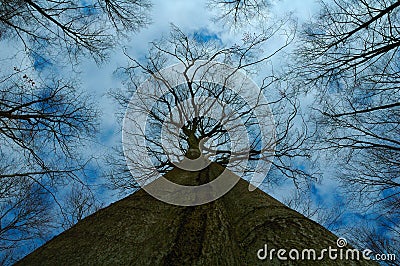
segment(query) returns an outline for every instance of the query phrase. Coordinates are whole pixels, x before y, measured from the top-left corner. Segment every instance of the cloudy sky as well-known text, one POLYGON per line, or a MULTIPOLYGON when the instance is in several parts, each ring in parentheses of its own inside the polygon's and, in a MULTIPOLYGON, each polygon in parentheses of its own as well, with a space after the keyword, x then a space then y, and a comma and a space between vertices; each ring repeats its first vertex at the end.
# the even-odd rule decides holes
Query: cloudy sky
MULTIPOLYGON (((243 27, 239 29, 235 29, 214 20, 218 14, 218 10, 212 10, 207 7, 207 0, 195 0, 191 1, 179 0, 174 1, 163 1, 155 2, 151 11, 151 17, 152 23, 147 27, 132 35, 118 47, 111 52, 109 60, 99 66, 91 59, 84 60, 79 67, 79 71, 81 71, 80 79, 82 83, 82 87, 95 95, 99 101, 105 101, 102 106, 103 112, 103 133, 108 134, 115 129, 114 107, 115 103, 110 99, 103 95, 114 88, 118 88, 122 86, 121 81, 114 73, 118 67, 123 67, 129 65, 129 60, 124 54, 124 49, 128 53, 130 57, 140 59, 146 56, 151 42, 169 34, 172 24, 178 27, 187 34, 198 33, 215 37, 221 40, 224 45, 228 46, 243 38, 243 34, 250 31, 253 26, 243 27)), ((318 6, 314 0, 285 0, 283 1, 275 1, 269 15, 271 21, 291 13, 299 20, 299 23, 308 19, 318 10, 318 6)), ((279 39, 276 43, 270 43, 272 49, 279 46, 279 39)), ((259 21, 254 21, 254 25, 258 25, 259 21)))
MULTIPOLYGON (((239 29, 230 27, 220 22, 215 22, 214 18, 218 15, 218 11, 207 9, 206 0, 177 0, 173 1, 155 1, 151 13, 152 24, 133 35, 120 46, 110 53, 110 60, 98 66, 92 59, 84 60, 79 67, 81 72, 80 77, 83 88, 93 94, 100 105, 102 110, 101 141, 105 148, 100 150, 98 146, 92 148, 99 149, 99 156, 107 156, 107 148, 115 145, 119 145, 121 141, 120 125, 115 120, 115 102, 105 94, 109 91, 122 86, 120 78, 113 73, 119 67, 127 66, 128 60, 122 51, 126 50, 130 57, 141 59, 145 56, 150 46, 150 42, 158 39, 169 34, 171 22, 187 34, 198 33, 217 38, 221 41, 223 45, 229 46, 242 38, 243 34, 260 25, 258 20, 253 22, 254 24, 239 29)), ((313 207, 320 205, 329 213, 334 206, 338 206, 345 203, 338 189, 339 184, 329 176, 331 170, 327 168, 322 181, 311 185, 309 194, 301 195, 306 201, 310 200, 313 207)), ((299 25, 314 16, 318 10, 317 0, 284 0, 275 2, 269 12, 267 20, 261 23, 267 24, 290 14, 296 19, 299 25)), ((296 195, 296 188, 291 180, 287 180, 278 186, 266 184, 261 188, 279 200, 286 201, 296 195)), ((106 206, 113 201, 121 197, 121 195, 112 190, 100 189, 99 198, 106 206)), ((360 214, 349 211, 342 223, 353 224, 355 218, 360 219, 360 214)), ((269 43, 271 49, 278 47, 281 41, 277 37, 274 42, 269 43)), ((279 67, 279 60, 276 60, 274 67, 279 67)), ((312 217, 316 220, 322 219, 316 215, 312 217)), ((99 183, 107 183, 107 180, 99 180, 99 183)), ((305 99, 306 102, 313 99, 305 99)), ((342 227, 338 223, 336 227, 342 227)), ((290 51, 290 46, 286 51, 290 51)))
MULTIPOLYGON (((259 25, 259 21, 255 20, 253 25, 249 25, 248 27, 232 28, 220 22, 216 22, 215 18, 218 14, 218 10, 212 10, 207 7, 207 0, 198 0, 192 1, 178 0, 176 1, 163 1, 155 2, 151 11, 151 18, 152 22, 149 26, 130 36, 129 40, 125 40, 122 45, 114 49, 110 54, 109 60, 100 65, 96 64, 92 59, 83 60, 79 66, 80 73, 79 78, 82 84, 82 88, 92 93, 101 104, 102 113, 102 138, 106 143, 110 144, 120 140, 120 136, 114 115, 115 111, 115 102, 106 95, 109 91, 123 86, 121 78, 115 75, 116 68, 128 66, 129 62, 128 58, 124 54, 125 50, 130 57, 141 59, 146 56, 151 42, 169 35, 172 23, 184 32, 188 34, 199 33, 205 36, 211 36, 220 40, 222 44, 228 47, 243 38, 244 33, 251 32, 252 28, 259 25)), ((316 1, 310 0, 285 0, 283 1, 275 1, 270 11, 269 19, 261 23, 268 23, 288 14, 292 14, 300 23, 310 18, 318 9, 316 1)), ((278 37, 269 44, 271 50, 279 46, 283 40, 278 37)), ((274 63, 279 67, 279 62, 274 63)))
MULTIPOLYGON (((150 46, 150 42, 158 39, 169 34, 171 23, 178 27, 187 34, 199 33, 206 37, 218 38, 224 46, 228 47, 243 38, 244 34, 250 32, 255 28, 270 24, 281 17, 288 17, 290 13, 301 28, 302 23, 308 20, 316 14, 318 10, 317 0, 275 0, 265 21, 254 20, 251 25, 246 25, 240 29, 230 27, 214 20, 218 14, 218 10, 210 10, 207 6, 207 0, 164 0, 162 1, 154 1, 152 9, 150 13, 152 22, 149 26, 132 35, 109 54, 109 60, 99 65, 92 58, 81 59, 81 63, 75 67, 83 90, 90 93, 102 111, 99 143, 93 144, 90 150, 96 152, 98 157, 106 157, 109 151, 108 149, 121 143, 121 126, 117 121, 115 114, 116 110, 116 102, 107 95, 108 92, 123 86, 121 78, 114 73, 117 69, 128 65, 129 61, 124 52, 125 50, 130 57, 140 59, 145 56, 150 46)), ((309 194, 304 195, 304 199, 310 199, 313 206, 322 205, 329 213, 329 209, 345 203, 338 188, 338 183, 330 177, 331 168, 327 167, 325 173, 325 177, 321 182, 311 185, 309 194)), ((277 186, 271 186, 267 184, 262 187, 267 193, 282 201, 286 201, 290 197, 296 195, 296 190, 292 181, 288 180, 277 186)), ((102 186, 98 191, 98 197, 105 207, 122 196, 102 186)), ((3 43, 0 53, 0 58, 5 58, 14 53, 14 48, 12 44, 3 43)), ((362 214, 354 213, 350 210, 343 221, 345 223, 354 223, 356 218, 363 219, 362 214)), ((283 40, 276 36, 267 49, 278 48, 283 40)), ((69 76, 71 69, 64 68, 57 69, 62 75, 69 76)), ((96 179, 98 184, 106 184, 107 181, 100 178, 96 179)), ((273 61, 275 67, 279 68, 280 62, 278 58, 273 61)), ((304 99, 305 102, 309 102, 313 99, 304 99)), ((23 53, 16 56, 24 57, 23 53)), ((291 47, 287 48, 286 52, 290 51, 291 47)), ((254 77, 256 83, 258 78, 254 77)), ((316 215, 314 219, 319 220, 316 215)))
MULTIPOLYGON (((81 83, 83 88, 93 94, 96 99, 100 104, 102 111, 101 139, 106 149, 99 149, 100 156, 107 156, 107 147, 120 144, 121 138, 120 126, 115 120, 115 102, 106 95, 109 91, 122 86, 121 79, 114 74, 115 70, 119 67, 127 66, 129 61, 122 51, 126 50, 130 57, 141 59, 145 56, 150 46, 150 42, 158 39, 169 34, 171 23, 177 26, 184 32, 188 34, 195 33, 200 33, 220 39, 223 45, 229 46, 242 38, 244 33, 248 32, 253 28, 259 26, 259 21, 255 20, 251 26, 239 28, 232 28, 220 22, 216 22, 214 18, 218 15, 218 11, 207 8, 207 0, 202 0, 189 1, 185 0, 177 0, 173 1, 156 1, 151 11, 151 18, 152 22, 148 27, 133 35, 120 46, 113 50, 108 61, 98 66, 92 59, 84 60, 79 66, 81 83)), ((298 21, 298 25, 310 19, 318 10, 317 0, 284 0, 274 2, 267 19, 261 23, 267 24, 290 14, 298 21)), ((343 203, 338 190, 338 185, 336 181, 329 178, 329 170, 327 169, 326 177, 322 182, 312 185, 309 197, 316 204, 321 204, 327 208, 343 203)), ((266 184, 262 189, 283 202, 296 193, 292 180, 286 182, 282 182, 279 186, 270 186, 266 184)), ((101 190, 100 198, 106 205, 122 196, 113 191, 101 190)), ((276 38, 275 43, 270 43, 272 49, 279 46, 280 39, 276 38)), ((275 65, 279 68, 279 60, 276 60, 275 65)), ((107 183, 106 179, 100 182, 107 183)), ((290 46, 286 51, 290 51, 290 46)))

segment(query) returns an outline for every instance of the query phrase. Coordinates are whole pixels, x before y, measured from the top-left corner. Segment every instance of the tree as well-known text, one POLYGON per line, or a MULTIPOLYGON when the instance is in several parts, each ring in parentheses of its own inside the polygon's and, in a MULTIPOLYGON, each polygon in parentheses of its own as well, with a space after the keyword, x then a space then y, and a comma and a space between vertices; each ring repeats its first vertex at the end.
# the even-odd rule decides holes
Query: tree
POLYGON ((271 6, 271 1, 265 0, 209 0, 208 3, 209 8, 219 10, 219 15, 216 19, 230 25, 241 27, 242 26, 256 18, 257 19, 261 19, 266 18, 269 13, 268 10, 271 6))
MULTIPOLYGON (((315 195, 313 195, 311 187, 301 186, 303 187, 297 187, 288 193, 288 195, 284 198, 282 202, 288 207, 297 211, 302 214, 308 218, 313 220, 325 227, 325 228, 338 235, 344 236, 343 231, 348 230, 340 222, 345 214, 346 209, 339 205, 335 206, 331 208, 327 208, 325 202, 320 202, 315 200, 315 195)), ((310 186, 314 185, 311 182, 310 186)))
POLYGON ((83 1, 79 2, 69 1, 34 1, 28 0, 14 1, 2 0, 0 8, 0 38, 15 38, 21 42, 29 53, 38 56, 50 55, 55 56, 61 52, 62 56, 58 59, 65 57, 65 53, 75 62, 77 55, 88 53, 98 60, 103 60, 107 51, 116 44, 115 34, 126 35, 127 31, 136 31, 145 25, 149 23, 147 11, 151 5, 145 0, 91 1, 83 1))
POLYGON ((29 246, 35 246, 38 239, 45 239, 48 232, 52 224, 51 214, 49 200, 47 191, 42 187, 28 178, 24 177, 19 179, 1 178, 0 182, 0 260, 2 264, 15 261, 19 256, 18 252, 29 246))
POLYGON ((43 80, 39 78, 34 80, 27 75, 28 71, 21 70, 15 67, 12 74, 3 78, 0 93, 0 137, 1 145, 0 152, 5 158, 1 164, 0 179, 17 179, 21 177, 27 177, 41 184, 42 178, 51 180, 55 184, 62 181, 63 177, 76 178, 74 172, 81 170, 86 163, 79 155, 79 147, 85 143, 96 130, 97 111, 87 97, 78 91, 76 85, 71 82, 67 83, 61 80, 43 80))
POLYGON ((81 184, 73 184, 65 197, 64 209, 64 213, 66 213, 66 218, 63 222, 63 226, 66 230, 87 216, 99 210, 101 205, 96 201, 96 197, 92 194, 91 188, 81 184))
MULTIPOLYGON (((394 73, 393 64, 395 64, 395 55, 400 44, 398 37, 399 32, 398 27, 398 9, 400 5, 399 1, 346 1, 336 0, 332 3, 326 2, 322 2, 322 9, 318 17, 313 21, 305 25, 304 34, 302 38, 302 47, 297 51, 305 58, 304 62, 310 62, 305 69, 305 74, 309 74, 313 78, 318 78, 322 79, 326 82, 343 77, 347 77, 352 74, 359 78, 364 68, 373 69, 378 73, 378 69, 385 70, 382 74, 386 76, 394 73)), ((383 76, 377 76, 381 81, 383 76)))
POLYGON ((95 130, 97 113, 93 105, 87 97, 77 91, 76 85, 58 80, 47 81, 39 79, 34 81, 22 70, 14 67, 14 73, 3 79, 0 95, 0 138, 2 143, 0 151, 9 159, 10 165, 5 165, 1 168, 5 169, 9 166, 16 167, 13 172, 3 170, 0 174, 0 178, 10 178, 22 176, 51 175, 55 172, 59 173, 62 169, 64 173, 72 172, 76 166, 72 165, 67 166, 62 163, 70 160, 77 161, 74 153, 75 143, 82 142, 95 130))
POLYGON ((0 176, 1 190, 0 197, 1 249, 10 252, 10 256, 7 260, 17 259, 22 253, 12 254, 23 246, 47 237, 48 229, 56 219, 54 213, 54 203, 60 210, 62 215, 57 218, 63 217, 63 207, 56 192, 71 182, 85 182, 85 169, 90 156, 82 155, 82 146, 90 144, 89 140, 96 131, 97 111, 87 97, 78 91, 75 83, 58 80, 43 80, 38 77, 30 77, 35 73, 26 69, 22 70, 15 67, 13 73, 1 78, 0 99, 0 154, 2 158, 0 162, 0 176))
MULTIPOLYGON (((42 239, 50 223, 71 222, 81 218, 89 212, 88 208, 75 215, 73 208, 60 198, 64 189, 73 183, 85 187, 87 166, 93 158, 84 148, 94 141, 96 136, 98 111, 73 76, 70 80, 57 73, 58 68, 77 64, 82 55, 90 55, 98 62, 105 60, 109 50, 114 47, 122 37, 126 37, 129 32, 134 32, 149 23, 148 14, 150 3, 144 0, 90 1, 34 1, 26 0, 16 1, 0 0, 0 40, 16 49, 8 58, 1 58, 3 66, 0 75, 0 154, 2 158, 0 162, 0 182, 4 189, 0 195, 1 239, 1 250, 9 250, 10 256, 3 259, 9 262, 24 254, 13 254, 12 250, 17 250, 33 238, 42 239)), ((86 200, 85 196, 90 196, 91 192, 86 190, 79 198, 86 200)), ((78 209, 82 207, 76 200, 72 201, 78 209)), ((22 252, 30 251, 35 245, 31 245, 22 252)))
POLYGON ((297 77, 297 81, 306 93, 314 95, 315 99, 310 122, 315 130, 314 149, 321 152, 321 156, 333 156, 337 159, 330 164, 338 166, 336 172, 345 189, 352 194, 353 204, 356 200, 363 206, 376 211, 378 218, 390 213, 390 217, 386 217, 387 221, 399 219, 397 205, 387 204, 398 199, 400 184, 399 176, 400 166, 398 159, 400 155, 399 128, 400 115, 399 70, 399 22, 400 1, 348 1, 336 0, 332 2, 321 1, 322 9, 319 16, 306 25, 295 55, 297 67, 293 71, 297 77))
MULTIPOLYGON (((218 40, 204 40, 201 36, 184 34, 179 28, 172 26, 170 37, 153 43, 145 63, 130 57, 132 64, 123 70, 128 77, 127 90, 112 94, 127 110, 124 123, 124 148, 131 174, 125 167, 111 175, 116 188, 133 189, 176 167, 185 167, 186 159, 195 160, 201 158, 193 167, 197 169, 211 161, 230 167, 246 175, 261 175, 263 179, 268 171, 265 167, 257 168, 259 164, 272 165, 271 179, 279 179, 282 175, 297 180, 311 175, 297 166, 294 161, 307 156, 307 151, 299 149, 304 140, 304 133, 296 128, 297 102, 284 93, 276 94, 280 89, 274 76, 270 73, 256 72, 260 75, 265 75, 261 79, 260 93, 247 96, 246 84, 230 78, 238 72, 254 73, 257 69, 289 44, 293 36, 293 32, 287 33, 284 43, 280 48, 267 54, 261 50, 286 22, 282 22, 265 32, 246 36, 241 44, 226 48, 221 48, 218 40), (274 111, 276 133, 264 134, 263 127, 271 127, 271 113, 258 111, 267 105, 262 102, 263 94, 276 96, 268 101, 274 111), (178 62, 179 66, 171 72, 163 72, 165 67, 178 62), (149 87, 142 84, 145 80, 143 74, 151 76, 149 87), (131 102, 131 95, 136 95, 138 101, 131 102), (204 75, 204 79, 198 80, 197 73, 204 75), (146 158, 146 152, 152 163, 150 167, 146 158), (140 114, 147 114, 145 121, 140 118, 140 114), (270 156, 275 147, 275 160, 270 156), (165 85, 167 89, 164 93, 160 88, 165 85), (240 132, 242 124, 246 130, 240 132), (146 123, 146 129, 140 128, 146 123), (256 104, 250 107, 250 102, 256 104), (222 70, 215 66, 222 66, 222 70)), ((203 184, 209 181, 206 177, 191 184, 203 184)))
POLYGON ((2 70, 0 82, 0 139, 2 143, 0 151, 6 155, 13 153, 16 157, 8 156, 9 162, 5 161, 1 169, 13 168, 17 161, 21 167, 13 170, 0 172, 0 178, 15 178, 23 176, 30 176, 70 174, 75 170, 79 170, 83 164, 75 165, 70 161, 79 162, 78 155, 73 153, 76 144, 95 132, 97 111, 80 89, 77 84, 57 76, 56 71, 43 73, 42 68, 47 64, 51 64, 52 55, 73 59, 70 63, 76 62, 77 56, 86 53, 92 54, 96 60, 104 59, 105 52, 115 44, 116 36, 125 34, 130 30, 135 31, 148 23, 147 11, 150 6, 148 2, 140 0, 94 1, 76 3, 69 1, 5 1, 0 1, 0 36, 2 40, 15 38, 23 44, 27 53, 33 60, 32 65, 26 62, 14 62, 15 58, 4 59, 6 63, 13 64, 2 70), (15 67, 21 65, 25 67, 15 67))

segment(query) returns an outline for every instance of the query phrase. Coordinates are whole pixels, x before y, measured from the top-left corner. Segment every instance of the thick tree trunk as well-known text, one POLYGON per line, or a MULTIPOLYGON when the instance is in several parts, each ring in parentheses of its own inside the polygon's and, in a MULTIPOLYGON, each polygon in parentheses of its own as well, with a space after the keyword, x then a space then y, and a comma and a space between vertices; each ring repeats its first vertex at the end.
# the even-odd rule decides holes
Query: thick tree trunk
MULTIPOLYGON (((337 248, 336 243, 337 237, 323 227, 284 205, 258 189, 252 192, 248 191, 247 181, 241 180, 232 190, 216 201, 203 205, 192 207, 174 206, 157 200, 141 189, 132 195, 101 210, 81 221, 70 229, 56 237, 21 261, 16 265, 219 265, 374 265, 374 263, 334 260, 311 261, 307 260, 291 261, 280 261, 275 255, 273 260, 260 260, 257 256, 258 251, 268 245, 268 249, 315 249, 319 252, 325 248, 337 248)), ((197 179, 209 180, 216 177, 224 169, 213 163, 206 171, 190 172, 174 169, 165 176, 174 182, 189 185, 195 184, 197 179)))

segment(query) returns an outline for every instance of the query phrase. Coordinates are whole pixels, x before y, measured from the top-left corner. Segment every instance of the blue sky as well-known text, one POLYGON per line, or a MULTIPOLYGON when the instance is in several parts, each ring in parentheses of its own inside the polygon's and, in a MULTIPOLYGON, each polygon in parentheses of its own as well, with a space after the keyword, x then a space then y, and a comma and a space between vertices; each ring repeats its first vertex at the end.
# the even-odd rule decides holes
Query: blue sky
MULTIPOLYGON (((213 20, 217 11, 213 11, 206 8, 206 0, 167 0, 155 2, 151 12, 152 24, 131 36, 111 52, 108 61, 98 66, 91 58, 83 59, 74 70, 79 73, 78 77, 82 90, 90 93, 93 99, 101 108, 101 123, 99 139, 102 145, 93 143, 84 149, 94 153, 100 157, 106 157, 110 147, 121 144, 121 131, 115 115, 117 109, 114 100, 106 95, 109 91, 123 86, 122 81, 114 72, 118 67, 127 66, 129 61, 124 54, 124 48, 131 57, 138 58, 144 58, 150 46, 150 42, 169 34, 171 22, 184 32, 202 41, 217 40, 223 45, 228 46, 238 41, 255 26, 257 27, 259 22, 255 20, 252 25, 238 29, 230 28, 213 20)), ((338 182, 332 179, 333 170, 327 166, 324 178, 317 183, 311 185, 310 196, 312 200, 313 207, 321 206, 326 209, 345 204, 345 200, 341 195, 338 182)), ((297 17, 299 24, 311 18, 316 11, 318 6, 316 0, 276 0, 270 14, 270 19, 292 13, 297 17)), ((264 185, 263 190, 281 201, 285 201, 288 195, 292 195, 296 188, 291 180, 284 180, 277 186, 264 185)), ((17 54, 17 58, 24 58, 22 65, 29 60, 33 60, 36 70, 45 71, 49 66, 64 75, 69 76, 72 70, 67 68, 59 69, 57 65, 44 63, 46 59, 32 54, 30 59, 22 54, 17 54)), ((106 206, 122 196, 102 185, 108 181, 96 176, 96 182, 102 186, 97 190, 99 199, 106 206)), ((344 217, 343 224, 357 223, 358 220, 362 220, 366 217, 353 210, 349 210, 348 214, 344 217)), ((0 58, 5 58, 14 53, 15 49, 12 45, 3 43, 0 52, 0 58)), ((275 43, 271 43, 271 49, 280 45, 281 40, 276 36, 275 43)), ((305 106, 314 99, 310 98, 303 98, 305 106)), ((98 173, 94 164, 91 169, 94 176, 98 173)), ((274 67, 279 67, 279 60, 275 60, 274 67)))
MULTIPOLYGON (((227 46, 239 41, 247 31, 259 23, 255 20, 253 25, 239 29, 230 28, 213 20, 216 11, 206 9, 206 0, 187 1, 183 0, 175 1, 161 1, 154 3, 151 13, 152 19, 152 24, 138 33, 132 35, 123 45, 129 55, 135 58, 144 58, 150 46, 150 42, 158 39, 169 34, 171 22, 187 34, 196 36, 201 40, 206 41, 211 39, 216 40, 227 46)), ((121 80, 113 73, 117 68, 128 64, 128 60, 120 47, 111 52, 110 60, 104 64, 99 66, 90 59, 83 61, 80 65, 82 87, 93 94, 102 107, 102 122, 100 138, 106 146, 119 145, 121 138, 119 126, 115 119, 115 103, 105 95, 111 89, 122 87, 121 80)), ((311 18, 319 8, 316 0, 284 0, 276 1, 270 14, 271 19, 290 13, 297 17, 299 24, 311 18)), ((322 205, 327 209, 338 204, 343 204, 343 200, 338 194, 338 182, 330 178, 329 171, 318 184, 314 184, 311 192, 315 206, 322 205)), ((279 200, 283 201, 287 195, 292 193, 295 188, 291 180, 283 180, 278 187, 266 184, 263 189, 279 200)), ((118 198, 115 193, 109 191, 106 195, 99 195, 106 205, 118 198)), ((281 40, 276 39, 276 43, 271 43, 271 48, 279 46, 281 40)), ((312 98, 304 98, 305 105, 313 100, 312 98)), ((98 151, 104 154, 106 150, 98 151)), ((279 59, 276 67, 279 66, 279 59)))

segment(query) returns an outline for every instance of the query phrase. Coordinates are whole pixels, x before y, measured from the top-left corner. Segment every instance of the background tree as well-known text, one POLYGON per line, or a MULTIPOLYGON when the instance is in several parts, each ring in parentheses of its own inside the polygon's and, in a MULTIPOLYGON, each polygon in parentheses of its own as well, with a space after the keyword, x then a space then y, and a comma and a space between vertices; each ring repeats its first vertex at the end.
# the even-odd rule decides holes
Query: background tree
POLYGON ((91 1, 32 1, 28 0, 14 1, 2 0, 0 8, 0 39, 13 38, 20 41, 28 52, 40 57, 57 56, 61 51, 61 60, 67 53, 73 63, 79 54, 89 53, 97 60, 105 59, 106 52, 116 44, 116 34, 125 35, 130 31, 136 31, 150 22, 147 14, 150 4, 147 0, 91 1))
POLYGON ((284 198, 283 203, 290 208, 295 210, 299 212, 305 216, 319 223, 332 232, 334 232, 338 235, 343 235, 348 232, 348 228, 344 225, 340 223, 346 213, 346 209, 341 206, 337 205, 332 208, 326 208, 324 202, 316 201, 311 188, 306 186, 301 186, 294 189, 284 198))
POLYGON ((9 76, 4 78, 0 92, 0 138, 2 142, 1 151, 9 160, 9 164, 2 167, 3 171, 0 174, 0 178, 10 178, 22 176, 49 175, 62 172, 67 174, 78 168, 74 163, 68 164, 72 161, 79 161, 78 156, 75 152, 76 144, 86 139, 95 130, 97 113, 88 97, 79 92, 73 83, 65 83, 61 80, 33 80, 21 70, 14 68, 15 72, 9 76), (14 170, 7 171, 11 166, 14 170))
POLYGON ((83 184, 73 184, 68 192, 64 198, 65 203, 64 212, 67 218, 65 220, 63 224, 63 228, 67 229, 69 228, 87 216, 93 213, 101 208, 101 204, 97 200, 90 187, 83 184))
MULTIPOLYGON (((305 26, 298 48, 294 53, 297 60, 293 71, 297 76, 298 88, 315 97, 309 126, 315 129, 314 150, 321 151, 320 155, 331 160, 330 165, 336 167, 336 172, 345 189, 352 194, 350 199, 353 203, 358 202, 370 210, 375 210, 380 224, 391 220, 397 222, 399 218, 398 205, 392 203, 397 201, 400 192, 399 167, 400 148, 399 135, 400 108, 399 77, 399 22, 400 1, 348 1, 336 0, 332 2, 321 1, 322 8, 319 16, 305 26)), ((398 237, 398 230, 392 223, 391 230, 398 237)))
POLYGON ((52 221, 48 193, 44 188, 26 177, 16 179, 6 178, 0 178, 0 262, 5 265, 16 260, 19 256, 18 252, 22 249, 29 249, 37 245, 39 239, 45 239, 46 235, 49 231, 52 225, 52 221))
POLYGON ((4 251, 3 263, 8 264, 19 258, 48 238, 49 228, 61 223, 70 225, 94 210, 92 203, 85 198, 93 196, 87 183, 89 178, 87 171, 93 158, 89 147, 96 139, 98 110, 78 82, 78 78, 71 74, 71 79, 67 78, 57 71, 63 66, 64 72, 71 71, 83 56, 89 55, 99 63, 107 58, 107 52, 118 44, 118 40, 127 36, 129 32, 135 32, 148 23, 149 2, 142 0, 94 1, 14 1, 0 0, 0 40, 6 50, 16 54, 7 54, 5 58, 1 58, 0 81, 0 168, 1 193, 0 198, 0 250, 4 251), (88 188, 80 191, 80 195, 70 195, 70 202, 62 198, 68 186, 88 188))
MULTIPOLYGON (((55 223, 56 217, 62 220, 64 215, 62 203, 58 197, 58 191, 72 182, 85 182, 85 170, 87 162, 91 159, 89 154, 82 154, 82 146, 89 146, 91 137, 96 131, 97 111, 87 97, 78 91, 75 84, 56 79, 52 80, 48 79, 32 78, 24 73, 32 73, 31 71, 14 68, 14 72, 10 75, 2 78, 0 90, 0 154, 2 158, 0 162, 0 180, 2 193, 0 193, 0 211, 1 223, 0 238, 4 241, 0 243, 1 249, 12 251, 27 245, 27 242, 45 238, 50 231, 46 229, 55 223), (54 205, 58 208, 61 216, 54 215, 54 205)), ((18 256, 18 252, 13 252, 18 256)))
POLYGON ((226 24, 231 25, 235 27, 240 27, 244 26, 255 19, 265 19, 269 14, 269 9, 272 5, 271 1, 265 0, 209 0, 208 3, 209 8, 215 10, 219 10, 216 20, 222 21, 226 24))

